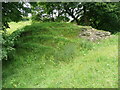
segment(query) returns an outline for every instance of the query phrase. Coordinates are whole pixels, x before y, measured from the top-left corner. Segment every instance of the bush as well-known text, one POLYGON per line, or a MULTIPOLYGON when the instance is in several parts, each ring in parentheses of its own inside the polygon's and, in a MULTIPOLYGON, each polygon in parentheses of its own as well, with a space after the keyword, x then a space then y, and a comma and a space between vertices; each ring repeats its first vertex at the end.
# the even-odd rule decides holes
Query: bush
POLYGON ((16 49, 14 47, 15 43, 15 39, 16 41, 18 37, 20 37, 21 34, 24 29, 20 29, 22 30, 18 30, 10 35, 11 36, 7 36, 7 34, 5 33, 2 34, 2 43, 1 41, 2 45, 2 60, 7 60, 11 58, 13 56, 9 54, 11 54, 11 52, 12 52, 16 49))
POLYGON ((63 21, 68 22, 70 19, 69 18, 64 16, 59 16, 61 17, 57 17, 55 21, 59 22, 63 21))

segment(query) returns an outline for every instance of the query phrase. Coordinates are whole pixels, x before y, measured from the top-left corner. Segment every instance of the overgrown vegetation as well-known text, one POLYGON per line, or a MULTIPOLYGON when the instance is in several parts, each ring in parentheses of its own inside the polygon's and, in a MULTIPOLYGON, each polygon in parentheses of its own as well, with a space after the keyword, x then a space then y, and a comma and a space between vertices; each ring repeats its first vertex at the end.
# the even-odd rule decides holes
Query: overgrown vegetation
POLYGON ((10 38, 17 37, 13 46, 14 46, 15 50, 8 54, 9 58, 9 60, 7 61, 3 61, 3 87, 6 88, 31 88, 60 88, 71 88, 99 88, 103 87, 104 88, 108 87, 115 88, 117 87, 117 80, 118 72, 117 67, 118 63, 117 58, 117 35, 113 35, 109 38, 105 40, 98 42, 90 42, 79 38, 79 33, 82 28, 90 28, 88 27, 79 26, 69 23, 63 23, 55 22, 51 23, 47 22, 45 23, 34 23, 19 30, 18 30, 10 35, 10 38))
POLYGON ((60 21, 65 21, 63 22, 71 21, 77 23, 79 25, 84 25, 91 26, 97 29, 100 29, 112 32, 113 33, 115 33, 119 31, 120 25, 120 3, 110 2, 111 3, 105 2, 80 2, 82 3, 78 2, 37 2, 39 3, 34 3, 32 6, 33 10, 32 15, 33 13, 33 18, 31 19, 39 21, 43 21, 43 22, 47 20, 48 21, 58 21, 60 17, 60 21))
MULTIPOLYGON (((80 2, 82 3, 76 2, 34 2, 29 3, 19 2, 11 3, 13 2, 2 2, 2 8, 3 12, 2 13, 3 16, 2 21, 2 25, 0 33, 3 38, 0 38, 0 43, 2 46, 1 51, 2 49, 2 56, 3 68, 2 76, 3 80, 3 88, 118 88, 118 63, 117 59, 118 55, 118 34, 120 26, 120 3, 114 3, 102 2, 104 3, 96 2, 80 2), (86 32, 86 35, 91 37, 92 41, 89 41, 80 37, 81 33, 81 30, 84 31, 83 28, 86 30, 92 28, 90 29, 95 30, 92 27, 102 30, 96 34, 95 35, 100 35, 99 39, 100 41, 96 40, 92 42, 95 37, 92 32, 86 32), (100 38, 106 35, 102 33, 100 34, 100 32, 106 32, 106 31, 112 32, 112 35, 108 32, 109 36, 107 34, 107 39, 102 39, 100 38), (30 19, 29 15, 32 15, 30 19), (18 21, 22 22, 16 23, 18 21), (107 30, 105 31, 101 31, 103 30, 107 30), (85 25, 87 26, 80 26, 85 25)), ((82 33, 83 37, 85 36, 85 33, 82 33)))
POLYGON ((17 22, 21 20, 22 20, 23 16, 27 16, 28 12, 30 12, 30 8, 23 6, 26 4, 23 2, 2 2, 2 29, 5 30, 6 28, 10 28, 8 22, 13 22, 11 21, 17 22))
POLYGON ((8 32, 2 34, 3 37, 1 39, 0 37, 1 41, 0 39, 2 46, 3 44, 2 49, 2 58, 0 59, 5 60, 9 60, 8 54, 12 52, 10 51, 13 51, 15 49, 14 46, 14 41, 19 37, 20 37, 21 32, 23 31, 22 28, 23 27, 26 25, 30 25, 31 23, 31 21, 23 21, 25 22, 22 21, 18 23, 12 22, 10 24, 10 28, 11 26, 10 30, 9 27, 6 31, 8 32), (21 30, 18 30, 19 29, 21 30), (16 31, 17 30, 19 31, 16 31), (17 32, 14 32, 15 31, 17 32))

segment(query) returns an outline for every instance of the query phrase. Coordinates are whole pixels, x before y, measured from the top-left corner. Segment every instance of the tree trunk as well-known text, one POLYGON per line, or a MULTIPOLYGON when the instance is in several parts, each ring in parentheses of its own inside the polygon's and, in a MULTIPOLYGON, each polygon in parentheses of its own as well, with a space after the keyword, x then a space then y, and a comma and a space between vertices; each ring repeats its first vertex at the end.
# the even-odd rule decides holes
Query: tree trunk
POLYGON ((83 8, 84 14, 83 13, 84 17, 84 23, 85 25, 89 25, 89 23, 86 11, 86 6, 84 4, 83 8))

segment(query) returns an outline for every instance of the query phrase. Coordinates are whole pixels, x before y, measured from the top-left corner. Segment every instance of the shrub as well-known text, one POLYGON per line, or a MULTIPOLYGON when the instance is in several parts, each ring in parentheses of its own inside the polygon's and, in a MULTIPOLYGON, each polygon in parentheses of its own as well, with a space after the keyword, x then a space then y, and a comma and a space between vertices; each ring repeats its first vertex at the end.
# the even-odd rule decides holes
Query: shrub
POLYGON ((15 44, 14 45, 15 39, 16 41, 19 36, 20 38, 20 35, 24 29, 20 29, 22 30, 18 30, 10 35, 11 36, 7 36, 7 34, 5 33, 2 34, 2 60, 7 60, 11 58, 12 56, 11 52, 15 50, 14 46, 15 44))

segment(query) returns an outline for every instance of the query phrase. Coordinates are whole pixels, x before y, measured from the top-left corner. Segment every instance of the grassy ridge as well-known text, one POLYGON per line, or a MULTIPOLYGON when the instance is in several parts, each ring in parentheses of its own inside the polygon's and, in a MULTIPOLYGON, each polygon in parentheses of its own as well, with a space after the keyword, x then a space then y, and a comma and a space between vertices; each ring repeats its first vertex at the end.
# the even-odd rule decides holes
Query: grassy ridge
POLYGON ((80 30, 82 30, 82 28, 90 28, 88 27, 78 26, 68 23, 58 23, 54 22, 56 23, 35 23, 29 26, 24 27, 23 29, 24 29, 22 33, 18 39, 15 43, 16 50, 12 53, 13 57, 13 61, 5 61, 3 67, 3 87, 6 88, 13 88, 11 87, 18 88, 60 88, 69 88, 67 87, 82 88, 113 88, 117 87, 118 72, 117 67, 118 63, 117 58, 117 39, 118 41, 117 35, 112 35, 112 37, 102 41, 93 43, 80 38, 79 37, 80 30))

